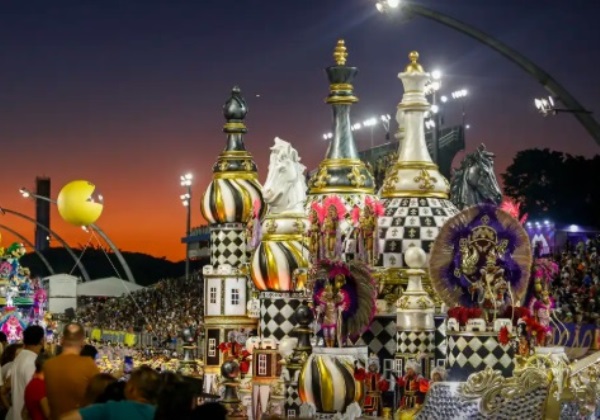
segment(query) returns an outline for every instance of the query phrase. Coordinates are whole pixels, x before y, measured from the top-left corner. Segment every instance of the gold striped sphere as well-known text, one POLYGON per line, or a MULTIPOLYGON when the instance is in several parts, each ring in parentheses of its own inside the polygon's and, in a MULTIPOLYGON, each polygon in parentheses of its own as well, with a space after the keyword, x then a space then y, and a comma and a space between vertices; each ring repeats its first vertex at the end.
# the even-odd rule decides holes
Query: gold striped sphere
POLYGON ((211 224, 236 223, 246 223, 252 214, 255 200, 260 200, 261 206, 261 218, 265 211, 265 206, 262 194, 262 187, 256 178, 232 178, 215 178, 209 185, 204 194, 201 205, 201 212, 206 221, 211 224))

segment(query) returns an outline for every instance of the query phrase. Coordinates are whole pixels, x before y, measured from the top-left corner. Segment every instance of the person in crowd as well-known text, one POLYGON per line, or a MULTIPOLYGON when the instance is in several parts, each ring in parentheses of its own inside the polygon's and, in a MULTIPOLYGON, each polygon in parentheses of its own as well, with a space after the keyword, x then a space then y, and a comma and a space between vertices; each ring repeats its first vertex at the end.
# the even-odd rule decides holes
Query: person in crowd
POLYGON ((0 359, 0 364, 1 368, 0 373, 0 383, 2 384, 0 390, 0 404, 1 402, 0 418, 6 417, 11 405, 11 395, 10 390, 11 386, 10 381, 10 374, 14 360, 23 347, 22 343, 15 343, 7 346, 0 359))
MULTIPOLYGON (((153 420, 156 410, 154 404, 156 403, 160 386, 160 374, 148 366, 142 366, 133 371, 129 380, 125 386, 125 395, 126 399, 122 401, 111 401, 101 404, 95 404, 77 411, 74 411, 60 417, 60 420, 153 420)), ((177 417, 171 417, 173 420, 177 417)))
POLYGON ((86 391, 91 379, 100 372, 92 358, 79 355, 84 345, 85 335, 83 327, 75 322, 65 325, 61 340, 62 350, 61 354, 49 360, 44 367, 44 372, 52 420, 58 419, 64 414, 83 406, 86 391))
POLYGON ((227 411, 225 407, 221 404, 216 402, 209 402, 201 405, 195 408, 191 417, 195 420, 209 419, 214 420, 225 420, 227 415, 227 411))
POLYGON ((95 403, 104 403, 110 401, 121 401, 125 399, 125 387, 126 383, 123 381, 117 381, 112 383, 107 386, 102 394, 97 397, 95 403))
POLYGON ((9 345, 8 342, 7 337, 5 333, 0 331, 0 357, 4 350, 9 345))
POLYGON ((195 395, 192 386, 178 375, 170 374, 168 379, 166 374, 162 374, 163 378, 163 383, 160 390, 157 407, 154 420, 170 420, 174 418, 185 420, 190 420, 195 406, 195 395))
POLYGON ((82 349, 80 355, 90 357, 94 360, 95 360, 98 354, 98 349, 94 346, 89 344, 85 344, 82 349))
POLYGON ((22 420, 22 412, 25 401, 25 389, 35 372, 35 362, 38 356, 43 350, 45 342, 45 332, 43 328, 37 325, 33 325, 26 328, 23 333, 23 341, 24 345, 23 349, 15 359, 12 367, 10 376, 11 382, 11 407, 7 416, 7 420, 22 420))
POLYGON ((31 420, 48 420, 50 417, 50 410, 46 393, 46 388, 43 371, 43 366, 50 356, 45 353, 40 353, 35 360, 35 372, 32 379, 27 385, 25 389, 25 405, 23 414, 23 418, 27 418, 31 420))
POLYGON ((113 376, 107 373, 100 373, 92 378, 88 385, 85 395, 83 407, 91 405, 97 403, 99 403, 98 399, 105 394, 107 387, 112 384, 117 382, 117 379, 113 376))

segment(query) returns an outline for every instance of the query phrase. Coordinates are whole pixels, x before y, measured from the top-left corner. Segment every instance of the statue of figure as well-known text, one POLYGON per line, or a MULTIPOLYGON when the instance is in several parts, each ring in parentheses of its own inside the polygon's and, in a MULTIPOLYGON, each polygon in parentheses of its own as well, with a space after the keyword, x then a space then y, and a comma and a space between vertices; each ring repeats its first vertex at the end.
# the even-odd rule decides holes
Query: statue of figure
POLYGON ((325 257, 329 259, 334 259, 338 253, 340 246, 340 234, 339 227, 340 221, 344 218, 346 211, 345 207, 340 198, 336 196, 329 196, 324 201, 325 216, 322 225, 322 233, 324 240, 324 245, 325 257))
POLYGON ((253 204, 253 208, 252 212, 249 217, 246 224, 246 237, 247 251, 253 251, 257 247, 260 242, 262 234, 261 231, 260 215, 260 211, 261 205, 260 200, 257 199, 253 204))
POLYGON ((307 188, 306 181, 304 174, 306 167, 300 163, 300 159, 296 150, 288 142, 276 137, 275 140, 275 145, 271 147, 271 151, 268 176, 266 181, 263 186, 263 197, 268 206, 268 214, 280 214, 284 213, 297 214, 303 214, 307 188))
POLYGON ((384 214, 384 210, 383 205, 379 202, 367 197, 365 201, 365 205, 362 212, 356 207, 353 216, 356 217, 356 211, 358 210, 358 232, 359 256, 368 264, 375 264, 377 255, 375 237, 377 230, 377 219, 384 214))
POLYGON ((425 395, 429 388, 429 382, 420 375, 420 366, 415 360, 409 360, 406 365, 405 375, 396 379, 397 383, 397 388, 399 388, 401 395, 400 403, 398 409, 403 412, 415 410, 416 409, 423 404, 425 395))
POLYGON ((367 370, 365 373, 364 369, 355 369, 355 379, 363 381, 365 395, 363 407, 364 413, 367 415, 376 417, 382 414, 382 392, 388 391, 389 387, 389 383, 379 372, 379 360, 377 356, 373 354, 369 357, 367 370))
POLYGON ((333 347, 337 344, 338 347, 342 347, 341 332, 340 324, 341 318, 341 313, 343 309, 343 304, 345 300, 343 295, 340 291, 340 289, 334 289, 332 282, 328 282, 325 286, 325 289, 320 298, 321 302, 317 308, 318 320, 320 320, 321 328, 323 334, 326 347, 333 347))
POLYGON ((480 270, 481 276, 480 280, 472 284, 471 289, 472 294, 477 293, 477 302, 485 315, 486 322, 491 322, 495 320, 498 314, 502 314, 509 304, 510 290, 510 286, 504 278, 504 269, 497 266, 493 254, 488 256, 486 265, 480 270))
POLYGON ((467 155, 461 163, 459 169, 455 169, 453 175, 451 183, 451 200, 459 210, 481 203, 488 203, 498 205, 502 202, 502 194, 495 175, 493 158, 496 156, 486 150, 485 145, 481 144, 476 151, 467 155))
POLYGON ((308 235, 309 243, 309 252, 314 262, 320 259, 321 249, 321 224, 325 215, 323 214, 324 208, 318 202, 314 202, 311 207, 309 215, 309 223, 310 223, 308 235))

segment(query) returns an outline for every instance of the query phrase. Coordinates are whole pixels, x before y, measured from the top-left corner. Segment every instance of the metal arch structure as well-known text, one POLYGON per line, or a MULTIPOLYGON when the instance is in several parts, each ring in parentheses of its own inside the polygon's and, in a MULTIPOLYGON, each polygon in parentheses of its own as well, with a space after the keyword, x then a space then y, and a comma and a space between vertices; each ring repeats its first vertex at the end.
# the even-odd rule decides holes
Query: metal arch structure
POLYGON ((89 227, 93 230, 98 233, 111 249, 117 258, 121 265, 129 282, 137 284, 128 264, 119 250, 108 236, 101 228, 94 224, 91 224, 89 227))
POLYGON ((48 261, 41 252, 36 249, 34 244, 28 239, 23 235, 17 231, 3 224, 0 224, 0 228, 16 236, 34 250, 34 251, 46 267, 51 275, 55 274, 54 270, 48 261))
POLYGON ((50 235, 57 239, 66 250, 73 259, 79 269, 84 281, 91 281, 88 273, 84 266, 76 255, 66 241, 55 232, 46 226, 40 223, 34 219, 20 212, 9 209, 4 207, 0 207, 0 214, 11 214, 21 218, 29 221, 35 224, 50 235))
POLYGON ((549 74, 529 59, 517 51, 486 33, 470 25, 439 12, 430 9, 410 2, 401 2, 401 10, 410 14, 418 15, 442 24, 460 32, 476 40, 492 49, 505 57, 517 65, 537 80, 552 96, 557 98, 564 104, 596 142, 600 146, 600 125, 569 91, 560 84, 549 74))
MULTIPOLYGON (((89 228, 98 233, 98 234, 105 242, 116 256, 123 269, 128 281, 132 283, 137 284, 129 266, 125 259, 120 251, 108 236, 100 227, 95 224, 92 224, 87 227, 89 228)), ((37 194, 33 193, 25 188, 21 188, 21 194, 25 193, 24 197, 29 197, 34 200, 43 200, 55 205, 57 204, 56 200, 51 199, 47 197, 37 194)))

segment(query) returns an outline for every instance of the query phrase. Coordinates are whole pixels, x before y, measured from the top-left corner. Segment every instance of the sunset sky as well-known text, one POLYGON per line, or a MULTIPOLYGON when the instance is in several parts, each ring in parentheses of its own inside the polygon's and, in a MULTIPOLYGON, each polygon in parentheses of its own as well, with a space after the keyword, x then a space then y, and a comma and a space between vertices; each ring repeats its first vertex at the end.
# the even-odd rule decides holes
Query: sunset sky
MULTIPOLYGON (((497 155, 496 172, 501 174, 518 150, 534 147, 546 147, 576 154, 594 155, 599 147, 570 114, 544 118, 533 107, 533 97, 548 95, 537 82, 505 58, 461 34, 420 17, 407 21, 398 16, 384 16, 375 11, 374 0, 175 0, 78 0, 7 0, 0 5, 0 115, 1 157, 0 205, 34 215, 33 202, 20 198, 19 187, 33 188, 35 176, 51 176, 54 199, 66 181, 88 179, 97 185, 107 201, 99 224, 122 250, 145 252, 175 260, 184 259, 184 247, 179 243, 185 229, 185 211, 180 201, 179 175, 189 171, 194 174, 193 225, 202 224, 198 203, 211 177, 211 167, 224 144, 222 107, 233 85, 239 85, 249 105, 246 144, 260 168, 260 180, 265 180, 269 149, 276 135, 294 144, 307 167, 315 167, 327 149, 321 135, 330 129, 330 110, 323 100, 329 91, 324 68, 333 64, 332 53, 337 38, 345 38, 349 53, 348 64, 359 67, 354 90, 361 101, 352 110, 356 122, 381 113, 394 114, 403 92, 397 74, 406 66, 410 50, 418 50, 425 70, 441 69, 445 75, 443 93, 466 87, 471 94, 465 108, 470 126, 466 143, 469 152, 482 142, 497 155)), ((599 2, 587 0, 557 0, 533 1, 511 0, 421 0, 417 1, 469 23, 501 39, 535 61, 574 94, 588 109, 599 112, 600 95, 597 17, 600 12, 599 2)), ((79 229, 65 224, 54 211, 51 225, 74 245, 84 245, 90 238, 79 229)), ((0 221, 33 238, 33 227, 7 214, 0 221)), ((448 124, 457 122, 461 110, 456 106, 445 116, 448 124)), ((370 146, 370 133, 357 134, 359 148, 370 146)), ((14 239, 3 231, 3 247, 14 239)), ((375 130, 376 142, 382 141, 383 131, 375 130)))

